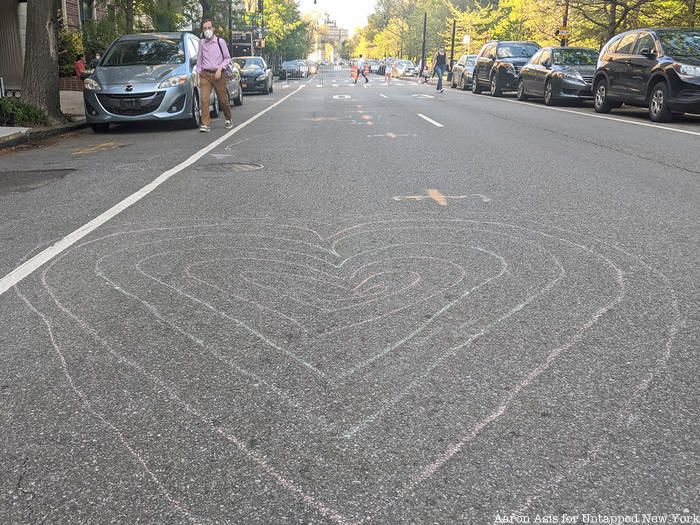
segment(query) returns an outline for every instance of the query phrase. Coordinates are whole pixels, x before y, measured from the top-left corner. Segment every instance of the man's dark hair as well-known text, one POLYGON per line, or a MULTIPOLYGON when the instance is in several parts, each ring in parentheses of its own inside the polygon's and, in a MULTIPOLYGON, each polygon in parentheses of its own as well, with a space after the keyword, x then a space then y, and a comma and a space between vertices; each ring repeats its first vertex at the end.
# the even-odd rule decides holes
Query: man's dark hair
POLYGON ((212 27, 213 25, 212 19, 206 18, 202 20, 202 22, 201 26, 203 27, 207 22, 212 23, 212 27))

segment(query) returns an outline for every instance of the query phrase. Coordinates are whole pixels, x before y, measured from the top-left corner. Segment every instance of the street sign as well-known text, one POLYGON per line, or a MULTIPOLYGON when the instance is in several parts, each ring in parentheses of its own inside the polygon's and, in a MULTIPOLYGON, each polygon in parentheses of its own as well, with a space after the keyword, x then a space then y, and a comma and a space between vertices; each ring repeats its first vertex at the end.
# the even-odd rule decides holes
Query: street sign
POLYGON ((561 27, 557 32, 557 36, 562 37, 569 37, 571 34, 571 28, 569 27, 561 27))
POLYGON ((465 35, 463 38, 463 45, 468 46, 470 45, 471 39, 470 35, 465 35))

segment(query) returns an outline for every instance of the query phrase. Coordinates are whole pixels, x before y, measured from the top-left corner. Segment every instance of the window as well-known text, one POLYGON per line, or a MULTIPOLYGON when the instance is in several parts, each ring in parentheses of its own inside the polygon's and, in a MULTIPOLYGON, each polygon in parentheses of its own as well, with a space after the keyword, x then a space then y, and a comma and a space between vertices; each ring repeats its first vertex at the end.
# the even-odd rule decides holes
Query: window
POLYGON ((598 54, 594 49, 574 48, 563 48, 557 50, 554 54, 554 63, 558 65, 581 66, 593 66, 597 64, 598 54))
POLYGON ((87 21, 94 19, 94 0, 80 0, 79 5, 80 17, 81 25, 87 21))
POLYGON ((101 65, 106 67, 117 66, 152 65, 167 64, 182 64, 186 60, 182 41, 164 38, 159 39, 151 38, 139 40, 132 39, 122 40, 113 45, 102 60, 101 65))
POLYGON ((544 50, 540 50, 534 55, 533 56, 530 61, 530 64, 535 65, 536 65, 540 64, 542 55, 544 52, 544 50))
POLYGON ((548 49, 543 51, 541 56, 540 59, 540 64, 544 66, 546 66, 551 65, 552 57, 552 51, 548 49))
POLYGON ((190 58, 196 58, 198 53, 198 48, 199 44, 198 40, 197 40, 193 38, 188 38, 187 41, 187 45, 188 51, 190 58))
POLYGON ((654 37, 649 33, 642 33, 639 37, 636 44, 634 54, 641 55, 641 50, 647 50, 656 53, 656 43, 654 37))
POLYGON ((664 52, 669 55, 679 57, 693 57, 700 56, 700 30, 686 29, 688 30, 680 30, 660 31, 658 32, 664 52))
POLYGON ((637 33, 632 33, 624 36, 621 40, 614 53, 621 54, 632 54, 633 47, 638 35, 637 33))
POLYGON ((535 54, 540 47, 535 44, 524 43, 520 44, 505 44, 498 47, 498 58, 506 58, 521 57, 528 58, 535 54))

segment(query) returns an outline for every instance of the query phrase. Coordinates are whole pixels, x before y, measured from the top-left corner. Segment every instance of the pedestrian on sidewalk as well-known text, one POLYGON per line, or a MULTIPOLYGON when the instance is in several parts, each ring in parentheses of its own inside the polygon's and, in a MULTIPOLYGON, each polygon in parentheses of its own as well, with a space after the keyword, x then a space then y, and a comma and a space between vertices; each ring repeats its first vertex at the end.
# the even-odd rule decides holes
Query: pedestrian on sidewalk
POLYGON ((449 70, 449 64, 447 63, 446 56, 445 48, 442 44, 438 50, 433 60, 433 72, 438 76, 437 86, 436 90, 440 93, 444 92, 443 87, 443 76, 446 70, 449 70))
POLYGON ((75 69, 75 73, 78 78, 82 80, 82 75, 85 74, 86 70, 85 62, 85 58, 83 54, 79 54, 77 58, 74 65, 75 69))
POLYGON ((356 84, 360 74, 364 77, 366 83, 370 82, 369 81, 364 71, 365 63, 365 61, 362 54, 361 54, 357 62, 358 72, 354 82, 356 84))
POLYGON ((211 120, 209 109, 212 88, 216 92, 219 103, 223 109, 225 117, 225 127, 228 129, 232 128, 232 118, 227 86, 227 79, 225 75, 225 71, 231 63, 231 57, 225 40, 215 35, 212 21, 207 19, 202 22, 203 36, 200 42, 197 58, 196 71, 198 73, 201 99, 200 103, 201 115, 200 132, 209 132, 211 120))

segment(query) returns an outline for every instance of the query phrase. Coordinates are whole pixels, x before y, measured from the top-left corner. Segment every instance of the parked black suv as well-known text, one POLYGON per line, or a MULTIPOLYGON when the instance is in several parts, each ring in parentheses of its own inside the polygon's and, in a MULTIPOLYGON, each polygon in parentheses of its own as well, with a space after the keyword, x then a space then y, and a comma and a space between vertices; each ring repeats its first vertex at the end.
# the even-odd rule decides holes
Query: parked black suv
POLYGON ((534 42, 500 41, 493 41, 484 45, 477 57, 473 75, 472 92, 476 94, 481 93, 488 85, 491 96, 500 96, 503 91, 516 91, 519 71, 540 48, 538 44, 534 42))
POLYGON ((600 54, 594 81, 594 107, 597 112, 606 114, 623 103, 643 107, 648 106, 651 120, 658 122, 670 121, 674 114, 690 113, 700 113, 700 29, 639 29, 617 35, 604 46, 600 54))

